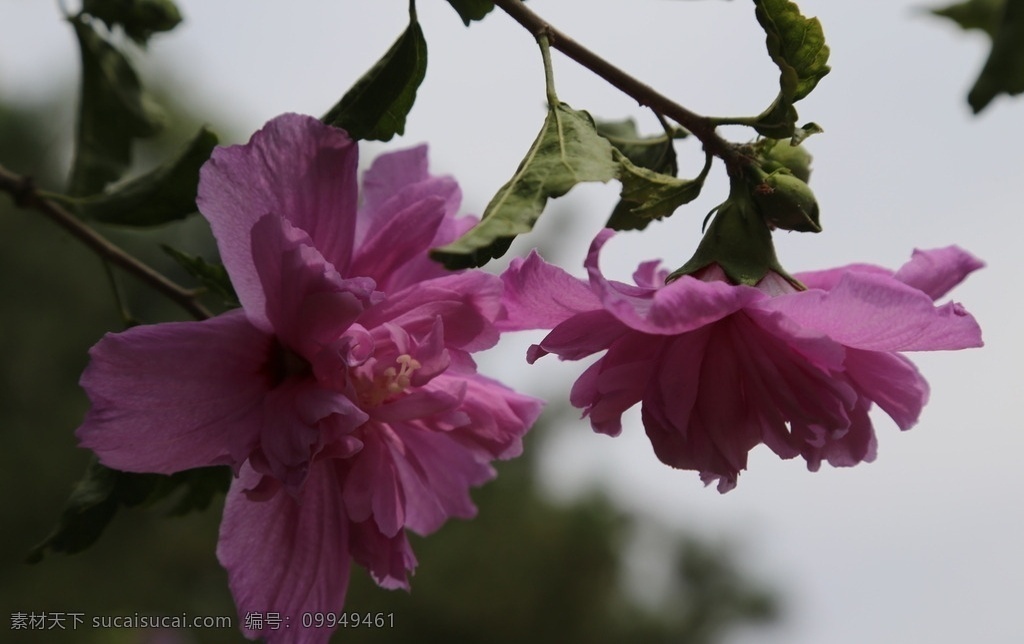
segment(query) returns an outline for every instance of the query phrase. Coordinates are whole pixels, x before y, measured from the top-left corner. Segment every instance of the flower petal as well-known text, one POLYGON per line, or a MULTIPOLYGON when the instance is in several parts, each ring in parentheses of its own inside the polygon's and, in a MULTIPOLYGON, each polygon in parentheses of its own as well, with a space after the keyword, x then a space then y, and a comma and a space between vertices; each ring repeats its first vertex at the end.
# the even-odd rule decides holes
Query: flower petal
POLYGON ((959 305, 951 303, 938 307, 934 306, 930 297, 921 291, 887 276, 861 272, 852 272, 844 275, 830 291, 812 290, 777 297, 761 303, 762 308, 781 312, 798 324, 818 331, 847 346, 876 351, 943 350, 982 346, 980 329, 974 318, 959 305))
POLYGON ((522 451, 522 439, 540 414, 544 402, 536 398, 520 394, 496 381, 476 373, 458 374, 458 367, 450 369, 431 384, 451 389, 462 387, 464 393, 460 411, 467 415, 465 422, 449 430, 450 436, 461 444, 471 448, 479 459, 508 459, 519 455, 522 451))
POLYGON ((598 266, 598 258, 601 247, 613 236, 613 231, 605 229, 595 237, 585 262, 590 278, 590 285, 607 310, 624 323, 635 330, 658 335, 673 335, 693 330, 722 318, 757 300, 767 298, 765 294, 752 287, 735 286, 723 281, 706 282, 689 276, 684 276, 658 289, 639 287, 605 280, 598 266))
POLYGON ((575 315, 557 325, 538 345, 534 345, 529 351, 527 359, 531 364, 544 355, 551 353, 558 355, 563 360, 577 360, 603 350, 625 334, 636 334, 632 330, 606 310, 598 309, 575 315))
POLYGON ((375 291, 374 281, 366 278, 343 279, 312 245, 308 235, 286 220, 271 214, 262 218, 254 225, 251 236, 252 250, 265 299, 265 318, 283 343, 307 360, 313 360, 324 347, 334 343, 368 306, 381 300, 383 295, 375 291))
POLYGON ((584 281, 574 278, 560 268, 544 261, 535 250, 525 260, 516 257, 501 277, 504 287, 503 301, 506 309, 506 316, 498 322, 499 328, 505 331, 546 328, 553 328, 575 314, 600 309, 601 303, 584 281))
POLYGON ((915 248, 911 260, 902 266, 895 274, 895 278, 928 294, 933 300, 941 297, 961 282, 971 273, 985 266, 984 262, 956 246, 949 246, 944 248, 922 251, 915 248))
POLYGON ((794 422, 793 429, 794 436, 800 443, 801 454, 807 463, 808 470, 814 472, 818 471, 823 460, 835 467, 849 467, 864 462, 873 462, 877 454, 877 439, 868 412, 866 400, 852 408, 849 414, 851 422, 849 428, 839 432, 828 430, 819 426, 805 426, 794 422))
POLYGON ((870 264, 856 263, 834 268, 815 271, 808 271, 796 273, 794 277, 809 289, 830 290, 839 282, 844 275, 852 272, 873 274, 883 276, 893 276, 893 270, 870 264))
POLYGON ((349 524, 340 495, 340 483, 333 461, 323 461, 313 467, 297 499, 281 490, 264 501, 251 500, 245 492, 258 486, 261 476, 249 467, 244 467, 230 489, 226 500, 217 551, 218 559, 228 572, 229 583, 240 615, 251 613, 278 613, 288 628, 245 631, 248 637, 261 636, 272 642, 326 643, 330 638, 331 628, 303 628, 302 617, 304 613, 340 612, 343 608, 350 569, 349 524))
POLYGON ((377 584, 386 589, 402 588, 409 591, 408 573, 415 569, 417 562, 408 542, 405 531, 401 531, 389 537, 381 533, 372 519, 358 523, 350 524, 351 535, 350 547, 353 559, 359 564, 365 567, 377 584))
MULTIPOLYGON (((357 248, 361 248, 371 237, 386 239, 379 231, 395 218, 397 214, 424 200, 439 199, 443 202, 443 216, 435 225, 432 238, 427 240, 427 247, 440 246, 457 239, 477 221, 472 217, 455 218, 463 195, 458 185, 450 176, 434 177, 428 173, 427 145, 417 147, 379 155, 363 176, 363 203, 359 213, 356 232, 357 248)), ((382 271, 366 274, 378 279, 379 287, 389 292, 423 281, 448 274, 446 269, 423 252, 410 252, 406 247, 402 262, 394 265, 385 277, 382 271)), ((404 234, 392 236, 389 242, 401 248, 405 248, 404 234), (403 239, 403 244, 394 244, 396 239, 403 239)))
POLYGON ((275 213, 307 233, 321 254, 340 271, 345 272, 351 259, 357 198, 356 173, 358 158, 357 146, 342 130, 324 125, 313 117, 288 114, 272 119, 244 145, 217 148, 201 170, 197 201, 200 210, 211 224, 221 256, 243 305, 261 328, 269 330, 263 317, 263 295, 253 259, 249 236, 255 222, 268 213, 275 213))
POLYGON ((178 322, 134 327, 119 334, 108 334, 90 351, 91 361, 80 381, 93 404, 77 434, 82 447, 94 450, 105 465, 126 471, 168 473, 215 464, 240 465, 255 442, 262 417, 262 400, 273 385, 274 375, 270 367, 273 339, 254 327, 242 311, 233 311, 202 322, 178 322))
POLYGON ((280 482, 292 493, 302 486, 307 475, 314 455, 330 442, 341 442, 342 446, 333 446, 332 450, 352 448, 346 446, 348 434, 367 420, 369 416, 342 394, 322 389, 311 377, 289 377, 267 394, 264 400, 259 444, 251 458, 252 466, 262 474, 269 474, 280 482))
POLYGON ((392 294, 384 301, 368 309, 358 321, 367 328, 374 328, 389 323, 402 327, 411 335, 424 338, 431 332, 437 317, 442 317, 446 347, 473 351, 492 347, 498 340, 498 332, 493 323, 501 311, 501 283, 498 277, 481 271, 467 271, 425 281, 392 294))
POLYGON ((469 489, 492 479, 496 473, 488 463, 477 459, 472 451, 459 443, 449 433, 432 431, 410 424, 392 424, 398 442, 390 446, 390 456, 398 475, 405 504, 405 526, 422 536, 436 531, 449 517, 472 518, 476 513, 476 508, 469 495, 469 489))
POLYGON ((665 337, 631 332, 610 343, 607 353, 587 369, 574 384, 570 393, 570 403, 584 410, 584 416, 589 416, 593 430, 612 436, 620 435, 622 429, 621 416, 628 409, 641 401, 660 360, 666 341, 665 337))
POLYGON ((357 226, 357 243, 361 244, 371 230, 380 225, 380 220, 389 219, 392 214, 403 210, 413 203, 432 197, 441 197, 445 204, 444 211, 450 217, 455 215, 461 202, 461 189, 452 177, 434 177, 429 174, 428 151, 427 144, 379 155, 363 175, 362 188, 363 203, 359 211, 357 226))
POLYGON ((909 360, 898 354, 851 349, 847 352, 846 371, 862 395, 879 405, 896 423, 904 431, 916 424, 921 412, 929 397, 929 386, 917 369, 909 360))
POLYGON ((445 216, 445 202, 438 196, 426 196, 421 199, 412 202, 396 212, 381 216, 359 246, 350 269, 351 274, 373 278, 384 291, 392 291, 395 287, 391 279, 410 261, 416 259, 424 260, 429 249, 445 216))

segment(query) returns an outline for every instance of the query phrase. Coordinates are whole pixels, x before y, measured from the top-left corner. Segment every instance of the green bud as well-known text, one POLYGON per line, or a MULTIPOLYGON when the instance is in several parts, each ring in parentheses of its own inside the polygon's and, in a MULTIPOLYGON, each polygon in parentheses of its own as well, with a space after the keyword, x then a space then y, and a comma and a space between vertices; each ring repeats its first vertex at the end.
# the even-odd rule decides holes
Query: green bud
POLYGON ((753 201, 766 223, 775 228, 804 232, 821 232, 819 221, 819 208, 814 194, 806 183, 786 170, 781 169, 760 177, 761 181, 750 188, 753 201))
POLYGON ((811 171, 810 166, 813 156, 801 145, 792 145, 789 139, 763 139, 756 144, 758 162, 765 171, 770 173, 782 169, 786 169, 803 182, 809 182, 811 171))

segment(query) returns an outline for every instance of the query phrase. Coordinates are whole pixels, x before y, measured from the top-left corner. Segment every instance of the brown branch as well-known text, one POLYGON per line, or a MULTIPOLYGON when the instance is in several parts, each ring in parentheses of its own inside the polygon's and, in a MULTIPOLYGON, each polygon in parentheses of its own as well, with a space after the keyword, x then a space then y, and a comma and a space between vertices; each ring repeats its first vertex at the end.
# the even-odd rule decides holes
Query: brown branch
POLYGON ((551 46, 594 73, 644 106, 649 107, 657 113, 672 119, 688 130, 701 141, 706 152, 723 159, 730 171, 742 160, 733 145, 718 135, 711 119, 693 112, 658 92, 612 64, 556 29, 524 5, 521 0, 494 0, 494 4, 504 11, 537 38, 547 36, 551 46))
POLYGON ((197 319, 206 319, 212 317, 212 313, 198 302, 197 293, 177 284, 114 244, 84 223, 57 203, 42 196, 29 178, 12 173, 0 166, 0 192, 7 192, 18 207, 34 210, 43 214, 65 229, 99 256, 132 274, 179 305, 197 319))

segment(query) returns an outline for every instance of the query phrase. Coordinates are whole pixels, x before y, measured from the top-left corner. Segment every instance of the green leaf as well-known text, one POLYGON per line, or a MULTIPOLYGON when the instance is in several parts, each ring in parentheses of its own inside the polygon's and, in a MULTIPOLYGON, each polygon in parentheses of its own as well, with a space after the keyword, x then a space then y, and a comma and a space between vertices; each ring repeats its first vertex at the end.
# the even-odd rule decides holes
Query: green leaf
POLYGON ((396 134, 404 133, 406 119, 413 106, 418 88, 425 76, 427 65, 427 45, 416 16, 414 5, 410 3, 410 24, 387 52, 367 73, 363 75, 341 99, 321 120, 330 125, 344 129, 355 139, 388 141, 396 134))
POLYGON ((797 117, 793 104, 807 96, 830 70, 827 63, 829 54, 821 25, 817 18, 805 18, 794 3, 787 0, 755 0, 757 18, 766 34, 766 46, 769 54, 780 70, 780 93, 771 106, 758 118, 755 127, 760 134, 774 138, 786 138, 792 136, 797 117))
POLYGON ((489 0, 448 0, 449 4, 458 12, 465 25, 469 26, 470 22, 474 20, 482 20, 494 7, 494 3, 489 0))
POLYGON ((631 217, 644 222, 659 220, 672 214, 679 206, 692 201, 699 196, 705 179, 710 169, 712 157, 709 156, 702 171, 698 177, 692 180, 684 180, 635 165, 625 155, 617 154, 617 160, 620 165, 619 178, 622 183, 621 203, 627 204, 631 217))
POLYGON ((169 31, 179 24, 183 18, 173 0, 83 0, 81 11, 103 21, 111 30, 116 25, 120 25, 127 36, 143 47, 153 33, 169 31))
POLYGON ((75 155, 68 192, 76 196, 98 193, 109 183, 121 177, 131 162, 132 139, 154 135, 161 127, 161 118, 157 109, 144 94, 137 75, 124 55, 98 35, 91 26, 77 17, 71 19, 80 47, 83 70, 75 155))
POLYGON ((236 307, 240 305, 229 276, 224 266, 219 263, 210 263, 199 257, 194 257, 167 245, 161 245, 162 250, 175 260, 182 268, 201 283, 208 290, 219 295, 229 306, 236 307))
MULTIPOLYGON (((674 132, 670 138, 668 134, 643 138, 639 133, 633 118, 616 122, 597 122, 597 128, 599 133, 610 141, 617 150, 636 166, 674 177, 678 171, 676 152, 672 142, 672 138, 682 138, 688 135, 687 131, 680 129, 674 132)), ((650 218, 635 215, 632 211, 637 204, 619 199, 606 225, 617 230, 635 230, 644 228, 651 222, 650 218)))
POLYGON ((93 460, 88 466, 84 476, 75 486, 55 529, 28 554, 27 562, 38 563, 48 552, 77 553, 92 545, 100 536, 120 508, 129 508, 152 503, 165 498, 180 490, 183 494, 171 509, 171 514, 179 514, 207 507, 214 497, 226 491, 232 477, 228 467, 211 467, 185 471, 172 476, 130 473, 110 469, 93 460))
POLYGON ((198 210, 195 202, 199 178, 199 170, 209 158, 218 141, 217 136, 204 126, 180 153, 152 171, 124 184, 113 191, 83 199, 76 204, 78 212, 84 217, 105 223, 138 227, 156 226, 184 218, 198 210))
POLYGON ((631 117, 620 121, 597 121, 596 127, 599 134, 607 139, 620 152, 636 165, 674 176, 677 172, 677 159, 673 139, 685 138, 689 133, 682 129, 675 130, 670 137, 666 132, 659 135, 644 137, 639 134, 635 121, 631 117))
POLYGON ((999 28, 1006 0, 967 0, 963 2, 942 8, 929 10, 932 14, 950 19, 959 25, 962 29, 967 30, 977 29, 985 32, 994 38, 999 28))
POLYGON ((1024 92, 1024 0, 1005 0, 1002 16, 993 39, 991 51, 979 76, 968 95, 968 102, 976 114, 986 107, 996 95, 1003 93, 1013 96, 1024 92))
POLYGON ((613 158, 613 146, 598 133, 593 120, 587 112, 574 110, 562 102, 549 107, 543 127, 514 175, 497 193, 487 206, 479 223, 456 241, 430 252, 432 257, 451 269, 481 266, 490 259, 500 257, 518 234, 529 232, 543 211, 548 199, 562 196, 578 183, 594 181, 606 182, 617 176, 618 165, 613 158))

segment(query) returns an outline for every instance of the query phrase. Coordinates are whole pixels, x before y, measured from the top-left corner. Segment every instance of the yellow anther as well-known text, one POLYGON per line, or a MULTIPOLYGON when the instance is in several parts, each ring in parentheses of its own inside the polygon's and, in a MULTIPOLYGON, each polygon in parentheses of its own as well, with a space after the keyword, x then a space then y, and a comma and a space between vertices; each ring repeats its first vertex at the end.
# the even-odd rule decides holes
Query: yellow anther
POLYGON ((380 372, 370 381, 364 381, 364 386, 360 388, 360 398, 363 405, 370 407, 378 406, 386 400, 405 391, 410 386, 413 373, 423 365, 408 354, 402 354, 395 359, 396 366, 389 367, 380 372))

